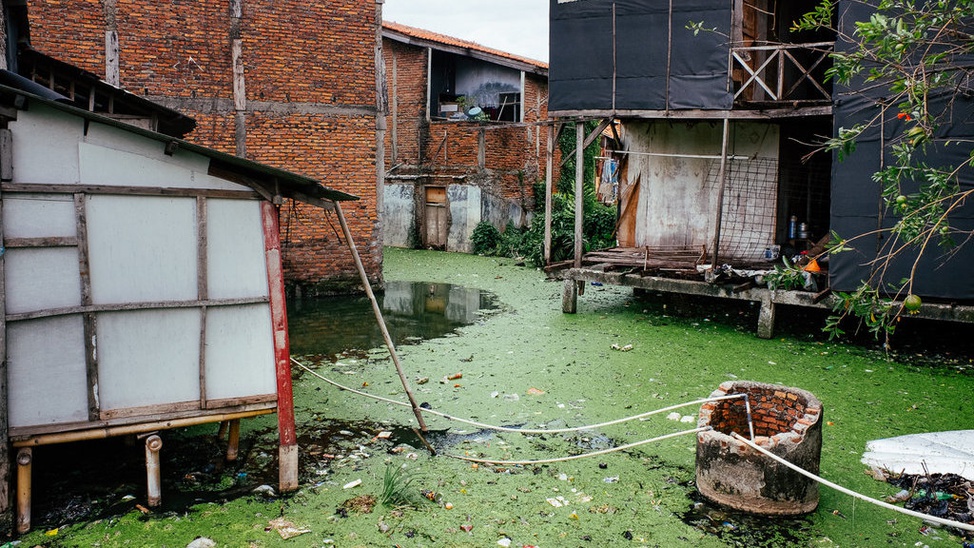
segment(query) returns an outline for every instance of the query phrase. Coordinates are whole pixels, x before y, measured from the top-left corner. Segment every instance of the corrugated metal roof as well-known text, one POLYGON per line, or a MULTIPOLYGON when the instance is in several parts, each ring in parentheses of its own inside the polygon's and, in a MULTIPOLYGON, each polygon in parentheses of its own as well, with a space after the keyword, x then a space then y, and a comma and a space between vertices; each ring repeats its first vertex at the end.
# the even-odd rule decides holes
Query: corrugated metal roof
POLYGON ((387 38, 396 39, 396 34, 411 38, 424 43, 428 46, 443 45, 447 50, 456 49, 464 50, 471 53, 478 53, 493 57, 492 61, 505 65, 511 62, 532 67, 533 69, 521 68, 526 71, 547 75, 548 64, 537 60, 512 54, 504 51, 484 46, 478 43, 409 26, 389 21, 383 21, 383 33, 387 38))

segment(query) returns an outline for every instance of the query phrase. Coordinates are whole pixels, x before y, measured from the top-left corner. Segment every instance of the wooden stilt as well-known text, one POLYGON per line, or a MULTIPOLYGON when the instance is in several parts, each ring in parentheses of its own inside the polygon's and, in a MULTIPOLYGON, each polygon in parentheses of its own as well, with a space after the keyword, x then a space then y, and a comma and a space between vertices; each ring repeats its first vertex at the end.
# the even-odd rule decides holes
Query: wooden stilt
POLYGON ((16 527, 18 533, 25 533, 30 530, 31 520, 31 493, 32 471, 32 449, 26 447, 18 449, 17 458, 17 506, 16 527))
POLYGON ((237 461, 240 436, 240 419, 229 421, 229 434, 227 451, 226 456, 226 460, 229 462, 237 461))
POLYGON ((576 120, 575 181, 575 202, 574 251, 574 268, 580 268, 582 259, 583 249, 583 224, 584 214, 583 207, 584 183, 583 179, 584 167, 584 146, 583 142, 584 138, 584 120, 576 120))
POLYGON ((154 434, 147 437, 145 441, 146 474, 147 478, 147 505, 150 507, 158 507, 161 503, 161 487, 160 452, 162 445, 161 436, 154 434))
POLYGON ((219 423, 219 428, 217 434, 217 440, 221 440, 225 438, 227 434, 229 423, 228 421, 223 421, 219 423))

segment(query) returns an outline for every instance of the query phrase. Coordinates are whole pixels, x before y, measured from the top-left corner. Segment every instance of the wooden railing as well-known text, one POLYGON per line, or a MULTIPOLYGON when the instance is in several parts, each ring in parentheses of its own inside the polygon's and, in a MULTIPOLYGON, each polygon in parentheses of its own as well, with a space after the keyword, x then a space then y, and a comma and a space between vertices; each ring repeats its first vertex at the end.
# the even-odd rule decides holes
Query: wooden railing
POLYGON ((731 48, 729 64, 730 73, 735 82, 735 102, 822 101, 831 101, 831 94, 824 81, 824 70, 829 63, 834 43, 830 42, 770 45, 731 48))

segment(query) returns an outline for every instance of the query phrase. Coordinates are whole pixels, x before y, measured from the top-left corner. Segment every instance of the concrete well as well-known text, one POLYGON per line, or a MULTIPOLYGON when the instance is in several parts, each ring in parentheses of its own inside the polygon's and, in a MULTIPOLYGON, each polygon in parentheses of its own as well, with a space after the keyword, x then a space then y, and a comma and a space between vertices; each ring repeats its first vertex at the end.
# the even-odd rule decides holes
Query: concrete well
MULTIPOLYGON (((696 456, 696 481, 699 491, 709 500, 734 509, 759 515, 798 515, 812 512, 818 506, 819 494, 817 483, 762 454, 731 436, 733 432, 750 439, 747 410, 744 397, 705 403, 701 407, 698 423, 701 427, 709 426, 713 429, 698 433, 696 456)), ((745 393, 750 404, 755 443, 787 461, 817 475, 819 471, 822 437, 821 430, 822 404, 813 394, 800 389, 746 381, 728 381, 711 394, 712 398, 745 393)))

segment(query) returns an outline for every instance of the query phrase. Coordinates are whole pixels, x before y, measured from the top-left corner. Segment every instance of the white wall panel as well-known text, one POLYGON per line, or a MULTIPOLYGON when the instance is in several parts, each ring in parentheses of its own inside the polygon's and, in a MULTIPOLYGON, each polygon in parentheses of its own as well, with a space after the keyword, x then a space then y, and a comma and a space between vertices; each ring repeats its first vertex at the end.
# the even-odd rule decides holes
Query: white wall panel
POLYGON ((157 158, 190 171, 206 173, 210 160, 203 156, 177 148, 172 156, 165 156, 165 143, 134 134, 125 128, 97 123, 92 123, 84 140, 85 144, 150 158, 157 158))
POLYGON ((12 314, 56 308, 79 306, 81 302, 81 289, 79 261, 77 248, 71 247, 59 248, 20 248, 8 249, 5 254, 4 265, 6 312, 12 314))
MULTIPOLYGON (((79 144, 80 172, 80 180, 82 184, 97 185, 178 188, 202 188, 232 190, 249 190, 248 188, 225 180, 209 177, 206 173, 208 162, 205 157, 185 152, 180 156, 194 156, 207 161, 202 167, 202 171, 196 171, 184 163, 164 154, 162 143, 144 139, 147 144, 153 145, 155 150, 151 155, 135 153, 85 142, 79 144)), ((136 140, 129 134, 129 140, 136 140)))
POLYGON ((77 233, 73 196, 57 195, 25 195, 5 194, 3 198, 2 211, 4 238, 75 237, 77 233))
POLYGON ((104 313, 97 315, 99 392, 102 410, 108 410, 199 400, 199 345, 201 321, 199 309, 170 309, 104 313))
POLYGON ((88 197, 87 208, 88 240, 92 290, 94 304, 183 300, 195 300, 197 296, 197 245, 196 200, 192 198, 125 196, 99 196, 88 197))
POLYGON ((207 310, 206 322, 206 391, 207 399, 233 398, 276 393, 276 379, 274 349, 269 304, 226 307, 212 307, 207 310))
POLYGON ((207 284, 209 297, 215 299, 223 298, 264 297, 268 295, 268 287, 260 202, 252 200, 207 199, 207 284))
POLYGON ((83 323, 80 314, 38 320, 11 322, 7 323, 7 348, 9 392, 9 426, 14 427, 84 421, 88 418, 87 384, 84 345, 83 323))
POLYGON ((27 111, 18 111, 16 120, 10 122, 8 126, 13 132, 13 183, 23 183, 70 184, 78 182, 79 176, 78 142, 83 132, 83 122, 81 118, 63 113, 34 102, 27 111))

